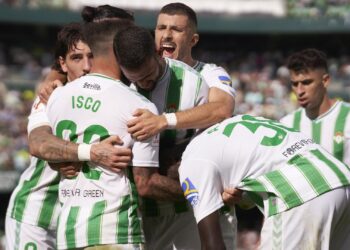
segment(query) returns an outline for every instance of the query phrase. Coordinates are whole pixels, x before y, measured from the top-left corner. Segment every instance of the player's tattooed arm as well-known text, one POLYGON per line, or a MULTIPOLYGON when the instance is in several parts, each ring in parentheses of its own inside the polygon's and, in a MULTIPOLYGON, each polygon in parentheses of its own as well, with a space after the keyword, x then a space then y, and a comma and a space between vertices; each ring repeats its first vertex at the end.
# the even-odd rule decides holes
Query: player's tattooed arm
MULTIPOLYGON (((53 162, 78 162, 78 144, 58 138, 52 134, 51 126, 42 126, 32 130, 29 135, 29 150, 31 154, 41 159, 53 162)), ((92 145, 90 152, 91 161, 99 165, 110 169, 115 172, 118 172, 127 167, 131 159, 132 153, 130 148, 119 147, 115 147, 115 145, 122 145, 123 141, 117 136, 112 136, 99 143, 92 145)))
POLYGON ((185 199, 179 182, 173 179, 163 176, 158 173, 158 168, 142 167, 133 167, 134 178, 138 192, 141 197, 154 198, 152 199, 167 201, 180 201, 185 199))
POLYGON ((52 130, 50 126, 41 126, 34 129, 30 132, 28 140, 29 146, 29 151, 32 155, 47 161, 78 161, 78 157, 77 152, 78 148, 78 144, 71 142, 63 140, 53 135, 52 130))

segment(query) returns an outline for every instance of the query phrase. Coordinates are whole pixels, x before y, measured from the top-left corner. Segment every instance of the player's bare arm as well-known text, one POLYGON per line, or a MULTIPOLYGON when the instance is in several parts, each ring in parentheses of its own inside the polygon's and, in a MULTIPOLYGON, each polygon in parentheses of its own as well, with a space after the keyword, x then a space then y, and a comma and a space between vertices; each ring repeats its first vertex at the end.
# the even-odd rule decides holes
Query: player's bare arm
MULTIPOLYGON (((175 113, 177 121, 175 128, 178 129, 201 128, 205 128, 210 126, 227 118, 232 116, 231 110, 227 106, 229 105, 223 105, 221 101, 214 101, 183 111, 179 111, 175 113)), ((165 116, 166 115, 155 115, 150 112, 146 110, 137 110, 135 113, 137 117, 128 123, 128 132, 132 134, 132 136, 138 140, 145 140, 157 134, 166 129, 169 125, 165 116)))
POLYGON ((226 250, 225 245, 222 236, 219 218, 219 211, 215 211, 201 220, 198 224, 198 227, 202 245, 201 248, 203 250, 226 250))
MULTIPOLYGON (((48 161, 69 162, 75 162, 79 161, 78 156, 78 144, 60 139, 52 134, 51 126, 42 126, 32 130, 29 135, 29 150, 31 154, 37 157, 48 161)), ((121 169, 127 167, 131 159, 131 148, 115 147, 115 145, 122 145, 123 141, 117 136, 111 136, 103 141, 92 145, 90 151, 90 160, 99 165, 109 168, 113 171, 117 172, 121 169)))
POLYGON ((137 187, 138 194, 142 197, 151 198, 158 200, 169 201, 181 201, 185 199, 182 190, 178 181, 169 178, 161 175, 157 172, 159 168, 139 167, 133 167, 133 171, 135 183, 137 187))
POLYGON ((41 86, 38 91, 38 95, 42 103, 47 104, 48 101, 50 96, 52 93, 56 88, 64 85, 62 81, 57 79, 46 83, 41 84, 41 86))
POLYGON ((209 102, 210 103, 214 102, 221 103, 222 107, 219 111, 219 112, 223 112, 217 116, 226 117, 231 117, 234 111, 235 104, 235 100, 234 97, 224 91, 220 89, 215 87, 211 87, 209 90, 209 94, 208 98, 209 102))

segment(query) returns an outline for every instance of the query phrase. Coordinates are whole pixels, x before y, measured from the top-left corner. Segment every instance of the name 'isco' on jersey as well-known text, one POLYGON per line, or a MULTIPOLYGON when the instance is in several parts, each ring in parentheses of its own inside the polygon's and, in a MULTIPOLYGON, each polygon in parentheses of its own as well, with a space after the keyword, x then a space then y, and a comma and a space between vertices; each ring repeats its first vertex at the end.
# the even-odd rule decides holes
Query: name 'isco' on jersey
POLYGON ((309 136, 317 143, 319 144, 338 159, 350 166, 350 104, 338 100, 328 111, 317 118, 313 120, 309 119, 306 114, 305 109, 301 108, 286 116, 281 119, 281 122, 296 129, 309 136))
MULTIPOLYGON (((140 219, 137 213, 138 206, 136 188, 131 176, 131 171, 126 170, 117 174, 108 169, 85 162, 77 177, 71 179, 63 178, 59 186, 59 198, 62 206, 58 229, 57 240, 58 249, 68 249, 103 244, 130 244, 143 242, 143 237, 140 219)), ((56 136, 78 143, 86 143, 90 144, 106 138, 112 135, 117 135, 123 139, 125 146, 132 145, 133 160, 131 165, 146 167, 158 167, 159 138, 155 137, 151 138, 145 142, 133 142, 127 132, 127 123, 132 117, 133 112, 138 108, 149 109, 152 113, 157 113, 156 107, 145 98, 120 82, 100 74, 88 74, 54 91, 49 101, 47 109, 49 119, 56 136)))
POLYGON ((348 167, 330 154, 308 137, 301 133, 278 122, 259 117, 255 117, 247 115, 240 115, 229 119, 208 129, 190 143, 183 155, 182 161, 184 165, 179 168, 181 181, 187 185, 191 184, 193 192, 188 192, 194 206, 194 210, 200 218, 207 215, 208 207, 213 206, 207 202, 219 205, 216 209, 223 205, 220 192, 209 191, 202 194, 201 188, 206 188, 211 179, 219 180, 220 184, 214 183, 214 187, 230 188, 234 187, 249 191, 248 194, 263 211, 266 216, 270 216, 300 205, 324 193, 339 187, 350 185, 350 171, 348 167), (195 193, 196 190, 196 201, 190 194, 195 193), (200 197, 207 194, 214 197, 200 197), (194 166, 191 170, 192 165, 200 166, 200 170, 194 166), (202 204, 201 199, 208 203, 202 204), (204 172, 198 175, 198 171, 204 172))

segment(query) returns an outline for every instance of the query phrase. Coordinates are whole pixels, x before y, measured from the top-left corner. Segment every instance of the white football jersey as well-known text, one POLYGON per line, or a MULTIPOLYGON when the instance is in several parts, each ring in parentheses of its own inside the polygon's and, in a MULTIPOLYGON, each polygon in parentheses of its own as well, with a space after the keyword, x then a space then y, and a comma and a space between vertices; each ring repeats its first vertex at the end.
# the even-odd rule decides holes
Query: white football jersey
POLYGON ((223 189, 235 187, 248 191, 249 196, 264 213, 267 217, 284 211, 300 205, 324 193, 336 188, 350 184, 350 171, 348 167, 323 149, 311 139, 303 134, 278 122, 259 117, 255 117, 247 115, 239 115, 211 127, 195 138, 189 145, 184 153, 179 171, 183 190, 186 197, 192 204, 197 222, 223 206, 221 195, 223 189))
MULTIPOLYGON (((57 225, 57 219, 59 214, 60 206, 58 200, 58 185, 60 178, 58 172, 51 169, 45 161, 32 156, 29 167, 23 172, 17 186, 12 193, 6 215, 20 222, 48 229, 55 229, 57 225)), ((46 106, 37 97, 33 104, 28 124, 28 134, 35 128, 45 125, 50 126, 46 111, 46 106)))
MULTIPOLYGON (((79 175, 73 179, 62 178, 59 187, 59 199, 62 205, 58 228, 57 245, 58 249, 77 248, 93 245, 108 244, 130 244, 143 242, 143 236, 140 219, 138 215, 138 207, 136 187, 132 178, 130 169, 123 171, 118 174, 113 172, 108 169, 85 162, 79 175)), ((133 118, 132 114, 138 108, 148 109, 152 112, 157 114, 156 106, 145 98, 119 81, 99 74, 89 74, 74 81, 69 85, 56 89, 50 98, 47 108, 48 116, 55 135, 64 139, 79 143, 86 143, 90 144, 104 139, 112 135, 117 135, 124 140, 124 146, 132 146, 132 166, 158 167, 158 159, 159 141, 158 137, 153 137, 145 142, 133 141, 127 131, 127 121, 133 118)))
POLYGON ((306 114, 305 109, 301 108, 286 116, 281 119, 281 122, 288 126, 292 127, 309 136, 337 158, 350 166, 350 104, 338 100, 328 111, 317 118, 313 120, 309 119, 306 114))
MULTIPOLYGON (((166 62, 166 67, 163 74, 156 84, 155 88, 150 92, 139 89, 137 90, 155 104, 160 114, 165 112, 168 113, 189 109, 207 102, 209 88, 198 72, 183 62, 167 58, 164 58, 166 62)), ((177 203, 157 201, 150 199, 142 199, 142 207, 143 215, 150 216, 154 216, 178 213, 188 211, 189 208, 187 202, 175 202, 177 203)), ((161 151, 165 148, 170 147, 179 142, 185 139, 191 139, 196 133, 196 131, 192 129, 181 129, 177 130, 166 130, 160 134, 161 151)))
POLYGON ((197 62, 193 67, 195 70, 199 72, 210 88, 215 87, 224 91, 230 95, 234 97, 235 95, 235 90, 232 85, 232 81, 231 78, 224 68, 220 67, 215 64, 206 63, 198 61, 197 62))

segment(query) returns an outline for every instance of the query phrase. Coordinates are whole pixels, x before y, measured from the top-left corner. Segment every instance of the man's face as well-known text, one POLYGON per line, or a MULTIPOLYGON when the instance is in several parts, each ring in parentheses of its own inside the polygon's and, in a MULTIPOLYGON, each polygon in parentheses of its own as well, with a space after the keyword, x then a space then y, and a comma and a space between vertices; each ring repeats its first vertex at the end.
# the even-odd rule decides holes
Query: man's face
POLYGON ((153 56, 141 67, 138 69, 133 70, 127 69, 121 66, 121 69, 126 77, 127 78, 132 82, 138 86, 139 88, 150 91, 150 90, 155 89, 154 88, 162 73, 162 67, 160 61, 159 62, 160 59, 155 56, 153 56))
POLYGON ((326 93, 326 89, 329 83, 329 76, 324 70, 320 69, 314 69, 316 70, 301 71, 295 72, 297 71, 290 71, 290 77, 291 81, 292 89, 296 95, 299 105, 307 109, 312 109, 316 108, 320 106, 326 93))
POLYGON ((93 58, 92 53, 90 49, 87 44, 81 41, 80 41, 68 51, 65 58, 60 57, 59 61, 62 69, 67 75, 68 81, 72 81, 90 72, 93 58))
POLYGON ((161 56, 179 60, 183 61, 187 58, 191 56, 191 50, 193 46, 197 43, 198 39, 198 34, 194 33, 193 29, 190 24, 187 16, 183 15, 170 15, 162 13, 158 15, 157 24, 155 31, 155 38, 156 46, 157 50, 161 56))

